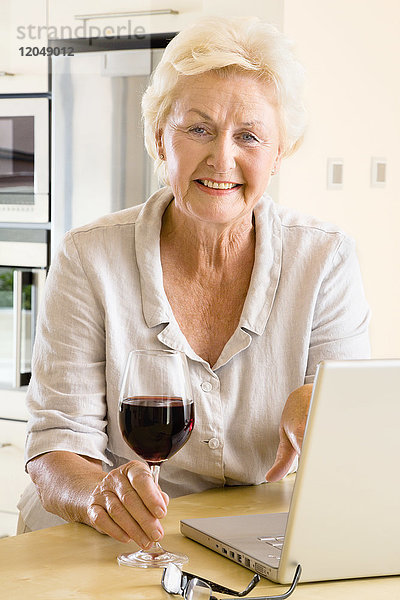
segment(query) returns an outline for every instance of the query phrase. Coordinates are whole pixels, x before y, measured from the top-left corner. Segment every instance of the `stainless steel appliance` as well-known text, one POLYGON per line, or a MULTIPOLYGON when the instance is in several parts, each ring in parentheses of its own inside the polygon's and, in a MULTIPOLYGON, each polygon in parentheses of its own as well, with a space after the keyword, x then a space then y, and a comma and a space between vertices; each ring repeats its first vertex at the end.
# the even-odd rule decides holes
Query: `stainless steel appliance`
POLYGON ((49 219, 49 100, 45 97, 24 97, 20 96, 12 98, 0 98, 0 222, 48 223, 49 219))
POLYGON ((1 228, 0 229, 0 365, 0 388, 15 388, 29 384, 32 349, 35 333, 37 314, 45 282, 48 251, 48 237, 49 233, 46 229, 34 228, 1 228))
MULTIPOLYGON (((73 56, 51 56, 51 93, 35 97, 24 95, 0 98, 0 388, 20 387, 29 383, 31 357, 38 308, 43 291, 51 247, 54 251, 67 229, 95 220, 98 216, 143 202, 159 186, 144 147, 140 107, 141 96, 166 45, 175 34, 146 34, 140 38, 63 40, 63 45, 73 46, 73 56), (52 184, 50 193, 49 158, 50 136, 52 141, 51 162, 52 184)), ((60 45, 59 40, 52 40, 52 46, 60 45)))
POLYGON ((141 40, 116 40, 96 39, 96 49, 90 40, 73 41, 74 56, 52 56, 51 72, 52 116, 51 204, 52 208, 52 252, 56 248, 66 231, 73 227, 88 223, 102 215, 143 202, 159 185, 152 171, 152 165, 144 147, 140 105, 142 95, 149 82, 151 73, 161 58, 164 49, 168 42, 175 34, 145 35, 141 40))

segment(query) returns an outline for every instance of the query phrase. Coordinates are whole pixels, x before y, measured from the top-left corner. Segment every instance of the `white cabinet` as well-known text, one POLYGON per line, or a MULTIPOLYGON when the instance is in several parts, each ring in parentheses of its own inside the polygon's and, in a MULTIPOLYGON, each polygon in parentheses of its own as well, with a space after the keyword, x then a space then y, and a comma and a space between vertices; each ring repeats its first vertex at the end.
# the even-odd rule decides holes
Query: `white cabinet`
POLYGON ((113 37, 131 35, 140 35, 144 33, 154 33, 178 31, 205 15, 235 16, 254 15, 274 23, 279 26, 282 24, 283 6, 283 0, 248 0, 244 5, 242 0, 174 0, 167 2, 163 0, 90 0, 48 0, 49 37, 62 39, 84 37, 101 37, 106 36, 113 37), (166 6, 173 10, 176 14, 160 14, 160 10, 165 10, 166 6))
POLYGON ((47 65, 48 61, 47 57, 40 54, 34 55, 38 51, 31 48, 47 48, 46 0, 1 0, 0 5, 0 94, 21 93, 39 93, 48 91, 47 65))
POLYGON ((1 475, 0 498, 0 537, 15 535, 18 518, 17 504, 24 489, 31 479, 24 471, 24 451, 26 431, 26 421, 27 415, 24 403, 25 392, 0 390, 0 471, 1 475))
POLYGON ((201 15, 203 2, 199 0, 172 0, 168 3, 163 0, 114 0, 71 0, 67 2, 63 0, 49 0, 49 36, 63 39, 85 37, 120 37, 128 35, 143 35, 143 33, 170 32, 179 30, 196 18, 201 15), (166 6, 180 14, 158 14, 157 11, 166 10, 166 6), (143 14, 150 11, 152 14, 143 14))

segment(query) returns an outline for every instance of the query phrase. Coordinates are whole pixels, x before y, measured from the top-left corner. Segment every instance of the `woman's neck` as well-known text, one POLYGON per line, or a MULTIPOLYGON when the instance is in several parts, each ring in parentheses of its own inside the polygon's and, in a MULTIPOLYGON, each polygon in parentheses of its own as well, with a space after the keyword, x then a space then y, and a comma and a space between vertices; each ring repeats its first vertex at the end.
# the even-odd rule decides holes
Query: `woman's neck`
POLYGON ((251 213, 240 221, 228 225, 203 222, 196 218, 192 218, 176 209, 175 202, 171 202, 163 216, 161 235, 161 251, 168 246, 168 252, 171 257, 171 251, 179 260, 179 265, 184 268, 188 275, 201 275, 204 271, 209 278, 213 273, 234 272, 235 267, 244 267, 243 260, 254 260, 255 232, 251 213))

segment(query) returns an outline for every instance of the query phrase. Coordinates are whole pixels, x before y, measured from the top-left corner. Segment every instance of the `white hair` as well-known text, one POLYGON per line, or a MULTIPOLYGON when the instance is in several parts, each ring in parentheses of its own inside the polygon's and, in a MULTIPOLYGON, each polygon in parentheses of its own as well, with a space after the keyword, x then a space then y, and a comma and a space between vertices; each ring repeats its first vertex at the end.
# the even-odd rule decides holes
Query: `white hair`
POLYGON ((273 25, 261 21, 256 17, 236 17, 232 18, 206 17, 181 31, 167 46, 160 62, 152 75, 151 82, 143 96, 142 109, 144 124, 145 143, 148 152, 155 162, 155 170, 162 181, 168 183, 166 164, 158 155, 157 138, 157 131, 163 128, 171 108, 178 82, 183 78, 213 71, 222 76, 228 76, 233 72, 246 72, 251 76, 273 86, 280 117, 282 155, 286 156, 294 152, 300 144, 304 135, 306 120, 306 114, 302 99, 304 69, 294 56, 292 50, 292 43, 273 25))

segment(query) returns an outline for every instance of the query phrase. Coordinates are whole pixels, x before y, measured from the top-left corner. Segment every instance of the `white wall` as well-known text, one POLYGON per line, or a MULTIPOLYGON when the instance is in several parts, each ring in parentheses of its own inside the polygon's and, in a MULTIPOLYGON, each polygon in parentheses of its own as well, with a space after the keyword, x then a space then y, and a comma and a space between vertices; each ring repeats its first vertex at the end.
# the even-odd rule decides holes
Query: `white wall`
POLYGON ((309 127, 304 144, 298 153, 284 161, 279 179, 279 202, 338 224, 356 239, 367 298, 372 309, 371 338, 373 357, 400 356, 400 144, 400 1, 394 0, 284 0, 284 32, 295 41, 296 52, 308 71, 306 95, 309 114, 309 127), (342 190, 328 190, 326 184, 327 157, 341 157, 344 161, 344 185, 342 190), (373 156, 387 158, 387 185, 383 188, 370 187, 370 163, 373 156))

